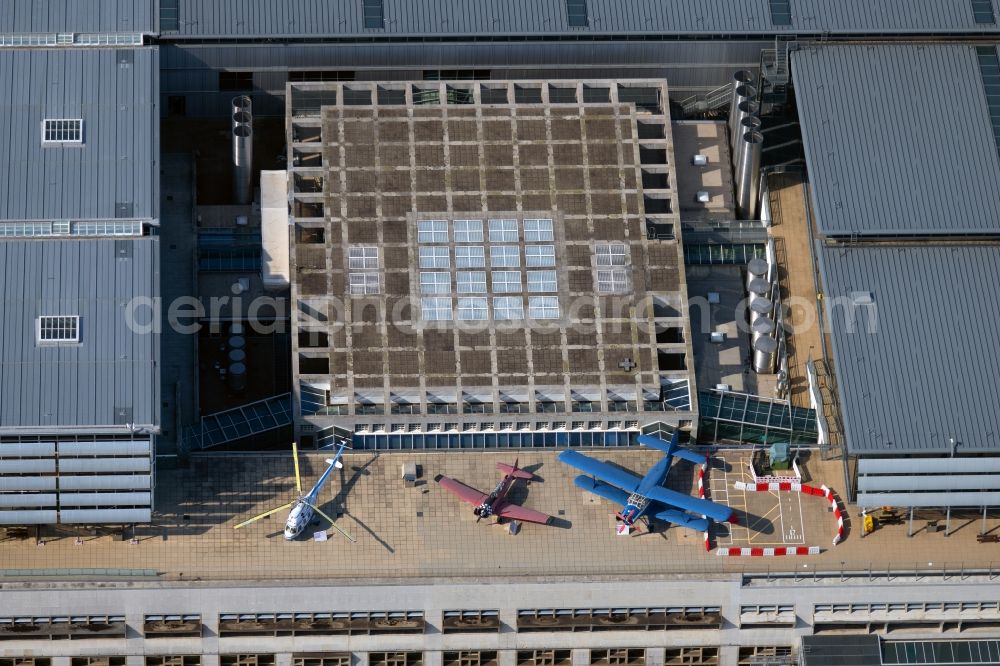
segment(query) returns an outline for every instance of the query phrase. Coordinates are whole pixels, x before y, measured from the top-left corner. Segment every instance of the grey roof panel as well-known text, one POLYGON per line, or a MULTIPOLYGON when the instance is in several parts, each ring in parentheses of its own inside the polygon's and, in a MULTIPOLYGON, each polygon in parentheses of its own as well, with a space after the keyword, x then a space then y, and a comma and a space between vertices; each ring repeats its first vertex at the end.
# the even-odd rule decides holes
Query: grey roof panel
POLYGON ((156 0, 6 0, 0 4, 0 33, 51 33, 64 32, 87 33, 122 33, 131 32, 154 33, 156 29, 156 0))
POLYGON ((961 233, 997 233, 1000 229, 1000 166, 974 46, 962 45, 867 45, 810 47, 792 54, 792 71, 818 227, 826 235, 868 234, 886 236, 961 233))
POLYGON ((1000 473, 1000 459, 989 457, 959 458, 863 458, 858 461, 858 474, 863 476, 885 474, 891 475, 942 474, 955 475, 953 474, 1000 473))
POLYGON ((1000 245, 950 246, 924 244, 920 246, 860 246, 823 248, 819 253, 826 313, 831 332, 834 363, 846 439, 851 454, 902 455, 916 453, 952 453, 951 439, 955 439, 955 454, 1000 450, 1000 412, 996 410, 994 386, 1000 373, 1000 356, 993 352, 1000 344, 996 323, 1000 318, 1000 245), (871 293, 874 305, 851 306, 855 292, 871 293))
POLYGON ((0 163, 0 220, 47 219, 116 219, 117 203, 132 203, 134 219, 155 219, 158 215, 159 199, 158 148, 158 51, 155 47, 129 50, 134 55, 132 64, 119 64, 116 49, 0 49, 0 163), (83 118, 84 145, 42 146, 42 121, 46 118, 83 118))
POLYGON ((385 29, 366 29, 363 24, 361 0, 179 0, 180 31, 169 35, 186 38, 239 37, 332 37, 419 36, 642 34, 771 34, 779 32, 802 34, 829 32, 842 33, 887 33, 998 32, 998 26, 975 24, 969 0, 909 0, 904 11, 895 0, 795 0, 792 4, 792 26, 776 26, 772 23, 769 0, 686 0, 682 2, 664 2, 660 0, 588 0, 589 27, 569 27, 565 0, 384 0, 385 29))
POLYGON ((154 298, 159 294, 158 238, 126 239, 40 240, 0 240, 0 247, 0 359, 0 433, 39 432, 55 429, 87 429, 122 430, 125 424, 115 408, 131 408, 130 424, 157 426, 159 422, 159 335, 131 331, 126 320, 126 306, 132 297, 154 298), (80 315, 81 344, 45 346, 36 344, 36 317, 43 315, 80 315), (123 242, 131 245, 131 259, 117 258, 115 247, 123 242))
POLYGON ((863 508, 871 508, 884 506, 903 507, 981 507, 985 506, 994 507, 1000 506, 1000 492, 932 492, 858 493, 856 505, 863 508))

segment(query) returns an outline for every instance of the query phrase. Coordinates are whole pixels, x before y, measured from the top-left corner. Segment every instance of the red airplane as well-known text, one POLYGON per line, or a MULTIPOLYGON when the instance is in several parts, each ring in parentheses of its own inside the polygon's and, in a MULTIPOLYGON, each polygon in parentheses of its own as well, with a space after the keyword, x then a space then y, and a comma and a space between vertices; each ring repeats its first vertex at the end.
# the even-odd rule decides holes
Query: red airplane
POLYGON ((518 468, 516 459, 513 466, 502 463, 497 464, 497 469, 506 475, 489 495, 450 478, 441 476, 436 479, 443 488, 468 503, 474 505, 474 513, 478 520, 494 515, 500 518, 547 525, 552 523, 554 517, 510 503, 505 499, 517 479, 531 480, 537 478, 532 474, 518 468))

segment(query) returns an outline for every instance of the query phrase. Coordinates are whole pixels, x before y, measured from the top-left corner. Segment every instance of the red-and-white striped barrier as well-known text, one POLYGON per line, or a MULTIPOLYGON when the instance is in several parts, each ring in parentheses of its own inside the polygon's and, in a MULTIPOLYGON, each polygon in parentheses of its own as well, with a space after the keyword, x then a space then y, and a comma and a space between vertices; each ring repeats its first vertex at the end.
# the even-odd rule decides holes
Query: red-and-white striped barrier
POLYGON ((817 546, 794 546, 792 547, 741 547, 718 548, 715 553, 719 556, 740 556, 763 557, 798 556, 819 554, 822 550, 817 546))
POLYGON ((803 487, 802 483, 784 482, 761 482, 755 483, 735 482, 735 488, 738 490, 744 490, 750 492, 787 491, 798 492, 802 491, 803 487))
MULTIPOLYGON (((704 483, 708 465, 708 457, 706 456, 705 461, 699 469, 698 472, 698 495, 700 499, 705 499, 705 487, 704 483)), ((704 533, 704 545, 706 552, 711 552, 711 545, 710 532, 711 522, 709 522, 708 527, 704 533)), ((701 516, 707 520, 707 516, 701 516)))
POLYGON ((831 489, 825 485, 818 488, 804 484, 796 483, 756 483, 734 482, 735 489, 751 492, 785 491, 800 492, 814 496, 823 497, 829 502, 837 522, 837 532, 833 540, 833 545, 838 545, 845 537, 844 514, 841 509, 839 503, 831 489))

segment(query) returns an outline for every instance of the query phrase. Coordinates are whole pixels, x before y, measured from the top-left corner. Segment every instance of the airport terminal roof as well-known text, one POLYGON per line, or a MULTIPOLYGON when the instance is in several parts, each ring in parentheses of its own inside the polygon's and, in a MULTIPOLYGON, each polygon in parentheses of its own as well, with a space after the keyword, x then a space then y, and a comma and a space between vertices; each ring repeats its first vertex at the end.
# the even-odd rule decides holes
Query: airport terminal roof
POLYGON ((161 31, 167 38, 318 37, 376 38, 383 37, 488 37, 522 35, 580 38, 602 34, 686 35, 753 34, 878 34, 998 33, 996 0, 978 15, 969 0, 911 0, 904 11, 892 0, 842 0, 833 4, 825 0, 689 0, 665 3, 660 0, 544 0, 438 0, 431 2, 400 0, 161 0, 161 31), (163 8, 178 6, 178 15, 170 22, 163 20, 163 8))
POLYGON ((0 34, 21 33, 119 33, 134 32, 155 33, 157 0, 44 0, 7 0, 0 4, 0 34))
POLYGON ((0 156, 0 220, 156 219, 159 205, 158 141, 158 52, 156 48, 98 49, 0 49, 0 156), (43 121, 47 119, 82 119, 82 142, 43 144, 43 121))
POLYGON ((792 72, 819 231, 828 235, 910 236, 914 235, 1000 233, 1000 164, 976 48, 968 45, 866 45, 808 48, 792 53, 792 72))
POLYGON ((851 454, 891 455, 952 453, 951 439, 955 439, 954 453, 1000 451, 1000 417, 996 409, 993 388, 1000 373, 996 322, 1000 317, 1000 245, 957 246, 923 244, 919 245, 824 247, 819 254, 826 313, 831 334, 836 377, 846 439, 851 454))
MULTIPOLYGON (((151 298, 159 295, 158 240, 147 238, 57 240, 0 240, 0 367, 0 434, 25 434, 29 432, 51 432, 53 428, 78 432, 110 426, 121 429, 125 424, 148 425, 158 424, 159 404, 158 335, 133 330, 127 325, 128 305, 133 296, 151 298), (39 316, 78 316, 78 343, 39 343, 39 316)), ((149 322, 149 307, 138 309, 136 316, 138 323, 149 322)))

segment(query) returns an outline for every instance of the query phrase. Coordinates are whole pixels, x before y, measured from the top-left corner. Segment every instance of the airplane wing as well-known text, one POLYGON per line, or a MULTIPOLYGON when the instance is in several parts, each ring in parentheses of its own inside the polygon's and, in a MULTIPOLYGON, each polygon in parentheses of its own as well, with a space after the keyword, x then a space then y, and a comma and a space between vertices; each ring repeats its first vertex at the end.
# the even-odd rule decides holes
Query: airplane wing
POLYGON ((560 461, 601 480, 629 492, 634 492, 641 482, 641 478, 604 462, 598 461, 571 450, 561 452, 558 457, 560 461))
POLYGON ((581 475, 574 478, 574 484, 578 487, 584 490, 605 498, 622 506, 627 504, 629 494, 611 485, 595 480, 591 476, 581 475))
POLYGON ((483 502, 488 496, 488 495, 455 480, 443 476, 437 481, 444 489, 468 503, 477 506, 483 502))
POLYGON ((735 517, 734 511, 730 508, 718 503, 690 496, 658 485, 647 493, 648 498, 697 514, 701 514, 720 522, 732 522, 735 517))
POLYGON ((638 437, 638 441, 641 445, 657 449, 667 454, 693 463, 697 465, 705 464, 706 460, 705 456, 699 454, 679 446, 677 442, 678 435, 675 431, 669 443, 657 437, 646 435, 642 435, 638 437))
POLYGON ((707 530, 709 526, 708 520, 698 517, 693 516, 690 514, 672 509, 667 509, 654 514, 653 517, 683 527, 703 532, 707 530))
POLYGON ((553 519, 551 516, 518 505, 510 504, 505 504, 496 515, 503 518, 547 525, 551 523, 553 519))

